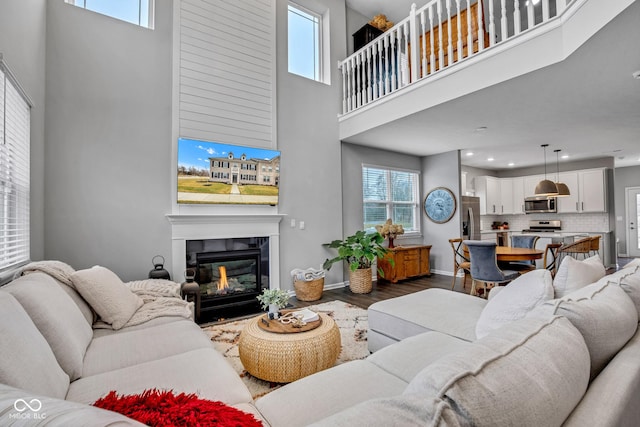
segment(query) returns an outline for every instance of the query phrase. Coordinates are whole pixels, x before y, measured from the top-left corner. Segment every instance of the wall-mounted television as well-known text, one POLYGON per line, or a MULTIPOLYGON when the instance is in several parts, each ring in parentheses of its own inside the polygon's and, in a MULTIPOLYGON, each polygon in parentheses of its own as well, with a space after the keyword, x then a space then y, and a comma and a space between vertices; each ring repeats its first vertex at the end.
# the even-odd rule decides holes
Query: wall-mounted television
POLYGON ((280 167, 280 151, 190 139, 178 138, 177 186, 177 200, 179 204, 237 204, 274 205, 278 204, 280 167))

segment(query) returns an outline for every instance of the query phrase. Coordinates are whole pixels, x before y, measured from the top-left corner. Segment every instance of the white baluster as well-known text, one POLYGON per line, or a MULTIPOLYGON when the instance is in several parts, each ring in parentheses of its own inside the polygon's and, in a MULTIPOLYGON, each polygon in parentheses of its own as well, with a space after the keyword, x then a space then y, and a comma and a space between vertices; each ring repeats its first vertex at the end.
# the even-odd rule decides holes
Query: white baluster
POLYGON ((483 23, 484 19, 483 17, 484 13, 482 3, 478 1, 477 15, 478 27, 478 53, 484 49, 484 25, 483 23))
POLYGON ((427 63, 427 44, 426 35, 427 31, 425 21, 425 11, 420 12, 420 55, 422 66, 420 72, 419 78, 426 76, 428 72, 427 63))
POLYGON ((447 56, 448 58, 447 62, 447 66, 453 64, 453 43, 452 38, 451 5, 451 0, 446 0, 447 18, 447 56))
POLYGON ((356 107, 356 101, 355 73, 355 58, 352 57, 350 60, 350 67, 351 71, 350 84, 351 88, 350 89, 351 96, 350 103, 350 110, 354 110, 356 107))
POLYGON ((356 105, 356 108, 358 108, 362 105, 361 100, 361 78, 360 74, 361 69, 360 58, 360 54, 358 53, 355 58, 355 73, 356 95, 355 101, 356 105))
POLYGON ((414 2, 411 7, 409 24, 408 29, 405 27, 405 41, 411 45, 410 52, 406 47, 404 52, 407 52, 408 58, 407 65, 410 71, 410 75, 408 75, 407 83, 417 81, 420 77, 420 66, 422 58, 422 50, 420 43, 421 37, 420 25, 417 20, 416 13, 416 6, 414 2))
POLYGON ((444 66, 444 52, 443 48, 442 25, 442 11, 441 0, 437 2, 438 26, 439 30, 438 31, 438 38, 439 36, 438 45, 438 58, 439 60, 437 69, 442 69, 444 66))
POLYGON ((549 5, 549 0, 542 0, 542 12, 543 10, 542 17, 542 22, 547 22, 549 19, 550 14, 549 5))
POLYGON ((366 67, 367 77, 366 82, 367 82, 366 86, 367 96, 367 103, 372 101, 372 77, 371 62, 372 60, 371 47, 368 47, 366 51, 367 62, 366 67))
POLYGON ((342 63, 338 65, 342 75, 342 114, 345 114, 347 111, 347 94, 346 81, 347 75, 345 70, 346 68, 344 64, 345 63, 342 63))
POLYGON ((470 0, 467 0, 467 47, 468 45, 467 52, 467 56, 472 56, 473 54, 473 45, 472 22, 472 16, 471 9, 470 0))
POLYGON ((392 30, 389 36, 389 40, 391 51, 391 91, 395 91, 397 88, 397 57, 396 53, 397 37, 397 30, 392 30))
POLYGON ((490 46, 493 46, 495 42, 495 23, 494 10, 493 1, 491 0, 489 2, 489 34, 490 38, 489 42, 490 46))
POLYGON ((378 97, 384 95, 384 67, 383 69, 385 63, 383 59, 384 51, 384 37, 377 42, 378 46, 378 59, 379 65, 378 72, 379 76, 378 83, 378 97))
MULTIPOLYGON (((402 83, 402 87, 408 84, 412 81, 411 71, 409 65, 410 62, 409 59, 412 55, 415 58, 413 63, 418 65, 417 55, 412 52, 409 52, 409 41, 411 24, 408 22, 403 25, 404 39, 404 50, 406 57, 402 64, 402 72, 403 76, 402 83)), ((415 45, 412 43, 411 48, 415 50, 415 45)), ((413 21, 415 24, 415 13, 414 15, 413 21)), ((414 69, 416 67, 414 64, 414 69)))
POLYGON ((390 71, 390 57, 388 53, 389 51, 389 40, 388 35, 383 36, 384 42, 384 46, 383 50, 384 54, 384 66, 385 64, 384 73, 384 82, 385 80, 384 89, 384 94, 389 93, 390 89, 390 81, 389 77, 390 71))
POLYGON ((379 97, 379 86, 378 82, 379 78, 379 66, 376 62, 377 57, 379 60, 379 54, 378 50, 379 42, 376 42, 372 47, 372 55, 373 77, 373 94, 372 99, 374 100, 379 97))
POLYGON ((521 24, 520 20, 521 20, 519 0, 514 0, 514 36, 517 36, 521 31, 521 24))
POLYGON ((457 24, 457 60, 462 59, 463 51, 463 39, 461 23, 460 6, 460 0, 456 0, 457 20, 456 18, 457 24))
POLYGON ((508 37, 507 15, 506 4, 506 0, 501 0, 501 41, 505 41, 508 37))
POLYGON ((430 33, 430 67, 429 74, 435 73, 435 41, 434 32, 435 28, 434 23, 434 19, 432 6, 430 4, 429 9, 430 33))
POLYGON ((535 23, 535 14, 534 10, 533 1, 529 1, 526 3, 527 9, 527 17, 528 25, 527 29, 530 29, 534 27, 535 23))

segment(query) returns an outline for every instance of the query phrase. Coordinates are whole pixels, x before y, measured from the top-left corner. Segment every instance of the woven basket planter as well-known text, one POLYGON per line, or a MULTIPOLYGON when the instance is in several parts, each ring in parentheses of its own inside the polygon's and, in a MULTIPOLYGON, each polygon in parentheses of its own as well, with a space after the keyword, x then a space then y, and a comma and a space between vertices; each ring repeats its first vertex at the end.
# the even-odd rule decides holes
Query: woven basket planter
POLYGON ((301 301, 316 301, 321 299, 323 291, 324 285, 324 278, 320 278, 309 281, 294 280, 294 288, 297 299, 301 301))
POLYGON ((370 293, 372 290, 372 273, 371 268, 366 268, 362 269, 358 269, 354 271, 349 270, 349 283, 350 290, 354 293, 361 294, 370 293))

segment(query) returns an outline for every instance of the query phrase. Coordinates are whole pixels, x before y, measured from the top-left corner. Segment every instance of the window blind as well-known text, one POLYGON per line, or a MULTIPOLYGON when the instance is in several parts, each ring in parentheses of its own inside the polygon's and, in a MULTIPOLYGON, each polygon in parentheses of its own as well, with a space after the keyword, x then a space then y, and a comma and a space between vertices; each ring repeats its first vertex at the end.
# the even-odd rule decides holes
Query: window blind
POLYGON ((420 232, 419 221, 418 180, 419 174, 414 171, 408 171, 362 166, 363 187, 364 229, 370 229, 390 219, 395 223, 401 224, 407 233, 420 232))
POLYGON ((0 271, 4 271, 29 261, 30 255, 29 199, 30 195, 30 113, 31 103, 0 54, 0 271))

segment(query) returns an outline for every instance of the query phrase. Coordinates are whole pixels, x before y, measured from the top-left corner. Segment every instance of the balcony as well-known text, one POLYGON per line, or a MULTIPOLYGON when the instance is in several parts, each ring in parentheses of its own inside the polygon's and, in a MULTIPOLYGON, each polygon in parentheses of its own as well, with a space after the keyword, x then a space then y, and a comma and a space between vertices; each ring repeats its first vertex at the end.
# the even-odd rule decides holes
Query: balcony
POLYGON ((341 140, 350 141, 368 131, 452 100, 540 69, 564 60, 634 1, 632 0, 477 0, 432 0, 419 10, 414 5, 405 19, 339 64, 342 80, 342 113, 339 117, 341 140))

